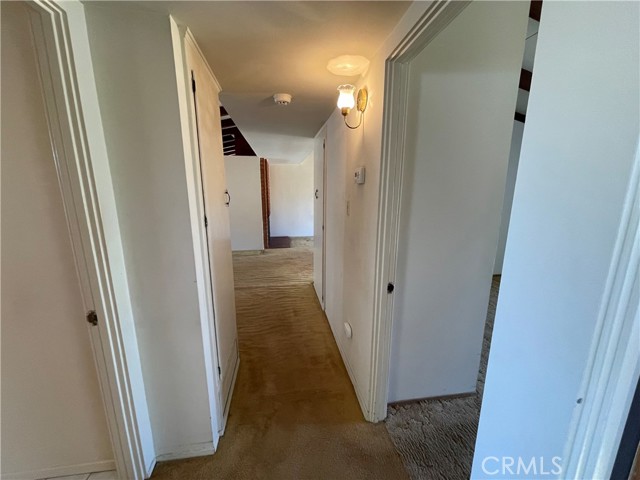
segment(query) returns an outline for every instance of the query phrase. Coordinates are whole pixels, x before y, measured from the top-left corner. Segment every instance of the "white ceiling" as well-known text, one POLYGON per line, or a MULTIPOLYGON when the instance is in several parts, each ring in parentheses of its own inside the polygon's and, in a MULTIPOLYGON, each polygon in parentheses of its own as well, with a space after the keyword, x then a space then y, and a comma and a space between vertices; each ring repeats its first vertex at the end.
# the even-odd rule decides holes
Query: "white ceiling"
POLYGON ((407 8, 410 2, 398 1, 193 1, 134 1, 140 7, 174 15, 177 20, 190 28, 222 86, 221 101, 257 154, 275 162, 298 163, 312 150, 312 138, 333 111, 337 97, 336 87, 342 83, 352 83, 358 78, 334 76, 325 68, 330 59, 345 54, 361 55, 370 59, 375 54, 407 8), (294 99, 289 106, 277 106, 271 97, 276 93, 290 93, 294 99))

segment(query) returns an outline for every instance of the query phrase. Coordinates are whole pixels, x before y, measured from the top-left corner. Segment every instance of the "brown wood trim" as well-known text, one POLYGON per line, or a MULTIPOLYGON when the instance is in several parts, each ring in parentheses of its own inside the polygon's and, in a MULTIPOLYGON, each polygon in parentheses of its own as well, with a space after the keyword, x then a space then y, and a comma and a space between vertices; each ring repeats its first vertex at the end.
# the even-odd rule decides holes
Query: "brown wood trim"
POLYGON ((515 112, 514 119, 516 121, 523 123, 525 123, 526 115, 518 112, 515 112))
POLYGON ((266 249, 270 248, 270 193, 269 182, 268 161, 261 157, 260 162, 261 192, 262 206, 263 237, 264 248, 266 249))
POLYGON ((529 17, 539 22, 541 17, 541 13, 543 1, 541 0, 532 0, 530 4, 529 17))
POLYGON ((231 118, 221 119, 221 124, 222 128, 231 127, 235 127, 235 123, 234 122, 231 118))
POLYGON ((291 238, 287 236, 283 236, 285 237, 270 237, 269 242, 269 248, 291 248, 291 238))
POLYGON ((240 132, 239 135, 236 135, 236 155, 247 156, 257 156, 255 152, 245 138, 240 132))
POLYGON ((519 88, 524 90, 528 92, 530 91, 532 78, 532 72, 529 71, 525 69, 521 69, 520 77, 519 82, 519 88))
MULTIPOLYGON (((225 148, 225 154, 241 156, 257 156, 255 152, 234 122, 232 118, 226 118, 221 120, 222 133, 223 137, 223 141, 225 148)), ((224 108, 220 106, 221 116, 228 114, 224 108)))

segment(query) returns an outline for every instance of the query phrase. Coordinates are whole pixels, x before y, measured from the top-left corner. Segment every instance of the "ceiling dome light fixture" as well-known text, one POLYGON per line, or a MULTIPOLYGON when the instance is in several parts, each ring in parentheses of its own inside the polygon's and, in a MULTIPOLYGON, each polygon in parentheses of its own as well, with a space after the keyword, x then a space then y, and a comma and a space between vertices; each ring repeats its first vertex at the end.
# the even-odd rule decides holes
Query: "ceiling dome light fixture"
POLYGON ((273 95, 274 102, 279 105, 286 105, 290 104, 292 100, 292 96, 290 94, 284 93, 278 93, 273 95))
POLYGON ((353 76, 365 73, 368 69, 370 63, 367 58, 359 55, 342 55, 332 59, 327 63, 327 68, 332 74, 340 76, 353 76))
POLYGON ((368 101, 368 92, 365 86, 357 92, 357 102, 354 96, 354 94, 356 87, 350 84, 339 85, 337 89, 340 93, 338 98, 337 105, 341 110, 344 120, 346 126, 351 129, 357 129, 361 124, 368 101), (354 106, 358 109, 356 110, 361 113, 358 125, 354 126, 348 125, 346 117, 354 106))

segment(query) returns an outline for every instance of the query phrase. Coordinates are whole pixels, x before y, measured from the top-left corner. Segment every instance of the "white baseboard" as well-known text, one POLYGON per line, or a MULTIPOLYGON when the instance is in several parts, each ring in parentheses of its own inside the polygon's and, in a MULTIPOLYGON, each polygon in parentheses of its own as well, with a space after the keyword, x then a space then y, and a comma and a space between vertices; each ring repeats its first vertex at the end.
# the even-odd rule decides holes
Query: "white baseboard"
POLYGON ((0 477, 1 480, 35 480, 53 477, 76 475, 93 473, 97 472, 115 470, 116 466, 114 460, 106 460, 97 462, 50 468, 12 473, 3 473, 0 477))
POLYGON ((212 441, 178 447, 169 453, 159 455, 155 458, 157 462, 202 456, 210 455, 214 453, 215 449, 212 441))

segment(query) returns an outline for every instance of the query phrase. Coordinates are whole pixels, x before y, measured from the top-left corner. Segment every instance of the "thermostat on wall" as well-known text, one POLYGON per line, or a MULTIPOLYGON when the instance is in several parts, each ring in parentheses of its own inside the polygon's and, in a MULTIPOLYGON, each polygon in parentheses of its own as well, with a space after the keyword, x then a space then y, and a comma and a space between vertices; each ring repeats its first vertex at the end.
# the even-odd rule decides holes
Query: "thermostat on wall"
POLYGON ((365 182, 365 167, 360 167, 355 170, 354 177, 354 182, 357 184, 364 184, 365 182))

